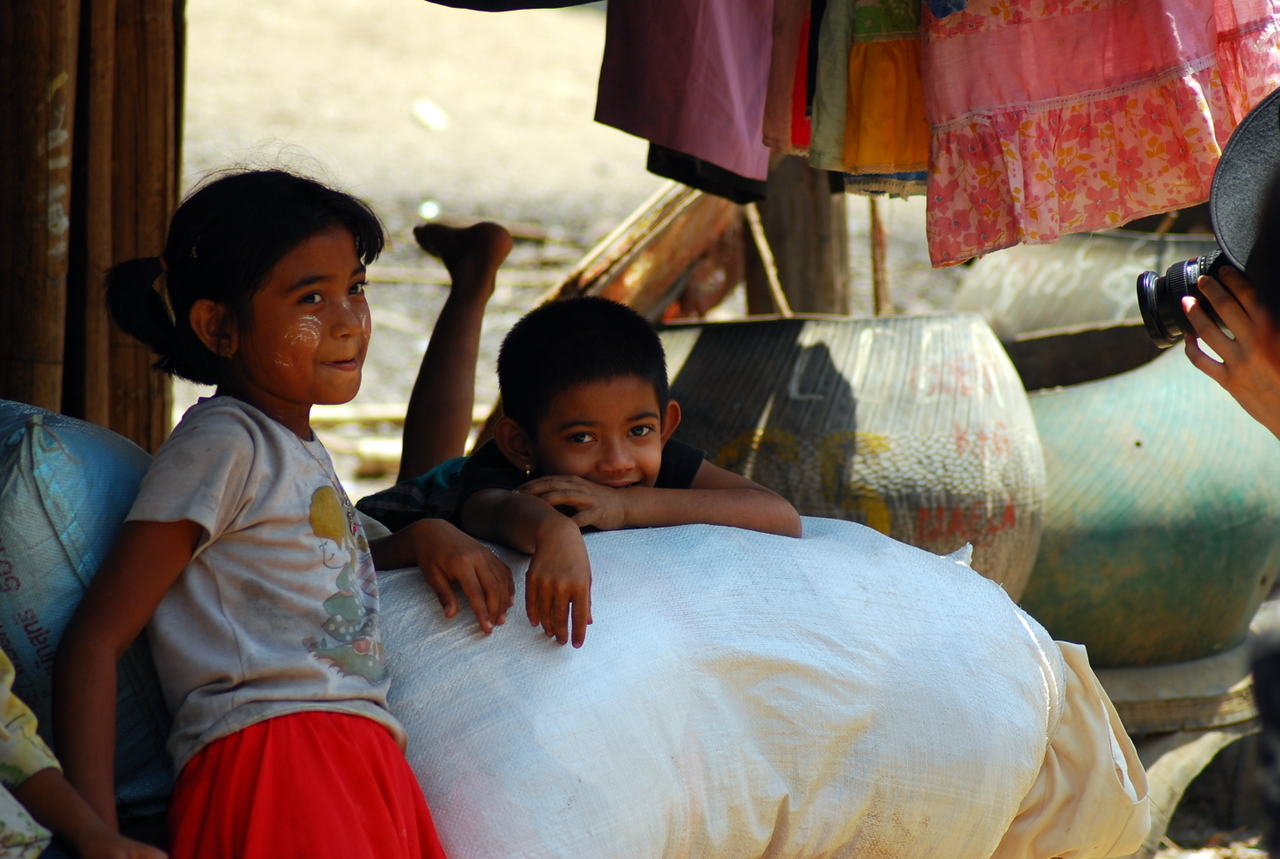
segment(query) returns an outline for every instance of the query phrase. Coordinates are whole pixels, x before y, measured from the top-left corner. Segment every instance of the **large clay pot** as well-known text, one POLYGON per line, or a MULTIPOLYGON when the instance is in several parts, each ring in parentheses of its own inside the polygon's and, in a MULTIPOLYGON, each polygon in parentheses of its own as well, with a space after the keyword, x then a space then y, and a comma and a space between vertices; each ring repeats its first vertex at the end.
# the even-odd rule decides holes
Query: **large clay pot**
POLYGON ((709 458, 785 495, 802 514, 856 520, 902 541, 936 552, 952 552, 967 542, 975 545, 973 568, 1003 585, 1014 600, 1021 596, 1039 544, 1045 477, 1038 438, 1021 383, 1007 355, 984 321, 974 313, 934 316, 855 319, 825 317, 671 326, 663 331, 674 397, 681 402, 684 418, 676 437, 707 450, 709 458))
POLYGON ((1022 605, 1059 639, 1084 643, 1096 667, 1165 665, 1214 655, 1241 643, 1261 600, 1273 588, 1280 565, 1280 442, 1247 415, 1219 386, 1192 367, 1180 349, 1171 349, 1152 363, 1107 379, 1033 394, 1031 401, 1044 451, 1048 488, 1044 536, 1022 605))

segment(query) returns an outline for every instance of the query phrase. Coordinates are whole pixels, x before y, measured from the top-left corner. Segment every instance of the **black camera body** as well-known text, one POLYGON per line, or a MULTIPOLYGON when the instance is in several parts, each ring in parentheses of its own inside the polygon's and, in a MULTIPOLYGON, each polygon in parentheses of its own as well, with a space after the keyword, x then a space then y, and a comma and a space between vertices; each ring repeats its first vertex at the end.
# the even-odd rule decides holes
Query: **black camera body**
MULTIPOLYGON (((1259 102, 1232 133, 1217 166, 1210 190, 1209 215, 1218 250, 1170 266, 1163 278, 1150 270, 1140 275, 1137 282, 1138 305, 1147 331, 1153 341, 1163 349, 1195 332, 1182 308, 1183 297, 1192 296, 1217 324, 1222 324, 1197 287, 1199 276, 1216 276, 1225 264, 1243 273, 1257 285, 1270 280, 1280 260, 1275 248, 1255 248, 1260 231, 1260 220, 1265 214, 1270 222, 1276 219, 1277 201, 1268 202, 1280 164, 1280 89, 1259 102)), ((1276 225, 1268 223, 1268 233, 1276 225)))

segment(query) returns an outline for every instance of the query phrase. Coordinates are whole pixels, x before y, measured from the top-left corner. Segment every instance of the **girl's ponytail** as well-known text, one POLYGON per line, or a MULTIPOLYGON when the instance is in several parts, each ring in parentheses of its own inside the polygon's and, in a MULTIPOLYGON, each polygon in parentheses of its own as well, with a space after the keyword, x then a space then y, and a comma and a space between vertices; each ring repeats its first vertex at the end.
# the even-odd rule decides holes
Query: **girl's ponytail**
POLYGON ((195 337, 188 326, 178 327, 167 304, 155 287, 155 282, 165 271, 160 257, 133 259, 112 267, 105 278, 106 302, 110 315, 121 329, 148 346, 159 357, 154 366, 158 370, 203 384, 216 384, 218 380, 214 371, 212 356, 200 343, 183 343, 195 337))

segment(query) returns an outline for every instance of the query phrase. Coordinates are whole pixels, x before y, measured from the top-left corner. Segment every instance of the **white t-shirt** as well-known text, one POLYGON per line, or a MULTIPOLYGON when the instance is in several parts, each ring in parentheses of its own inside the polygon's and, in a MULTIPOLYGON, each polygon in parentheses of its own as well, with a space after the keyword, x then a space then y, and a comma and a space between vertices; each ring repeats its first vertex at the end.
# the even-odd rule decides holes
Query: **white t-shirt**
POLYGON ((304 442, 284 426, 243 401, 224 396, 204 399, 192 407, 157 454, 127 520, 197 522, 205 531, 190 562, 161 601, 147 627, 153 656, 174 725, 168 746, 177 772, 207 743, 266 719, 295 712, 325 710, 366 716, 386 726, 404 747, 403 727, 386 711, 388 680, 378 622, 378 586, 369 547, 320 441, 304 442))

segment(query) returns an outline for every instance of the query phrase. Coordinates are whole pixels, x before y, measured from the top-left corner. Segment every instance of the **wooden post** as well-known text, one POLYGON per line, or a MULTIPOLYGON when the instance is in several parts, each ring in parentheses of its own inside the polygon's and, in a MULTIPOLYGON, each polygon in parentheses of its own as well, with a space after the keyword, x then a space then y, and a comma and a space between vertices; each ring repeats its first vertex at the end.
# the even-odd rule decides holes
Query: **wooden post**
MULTIPOLYGON (((178 192, 177 35, 173 0, 117 0, 113 120, 111 206, 113 262, 160 254, 178 192)), ((154 359, 147 348, 113 327, 110 336, 110 427, 153 452, 168 434, 171 390, 168 378, 152 369, 154 359)))
POLYGON ((112 122, 115 82, 114 63, 116 19, 116 0, 82 0, 78 82, 76 101, 71 247, 67 286, 67 305, 62 404, 62 412, 105 426, 110 424, 110 332, 101 275, 113 262, 112 233, 112 122))
POLYGON ((113 264, 112 197, 116 28, 117 0, 91 0, 91 30, 89 50, 87 121, 82 131, 87 137, 85 173, 87 246, 83 286, 85 297, 84 312, 85 419, 106 426, 110 426, 110 384, 111 328, 106 309, 101 275, 113 264))
POLYGON ((0 280, 8 321, 0 345, 0 396, 55 410, 61 407, 71 189, 72 140, 80 0, 42 0, 0 4, 0 151, 0 280))
MULTIPOLYGON (((851 306, 845 206, 845 194, 832 192, 828 171, 812 169, 804 159, 793 155, 774 158, 770 171, 767 199, 758 206, 764 230, 775 257, 778 276, 791 308, 796 313, 849 314, 851 306)), ((748 309, 750 313, 772 312, 763 308, 768 291, 767 282, 759 283, 763 271, 757 259, 748 251, 748 309)))

